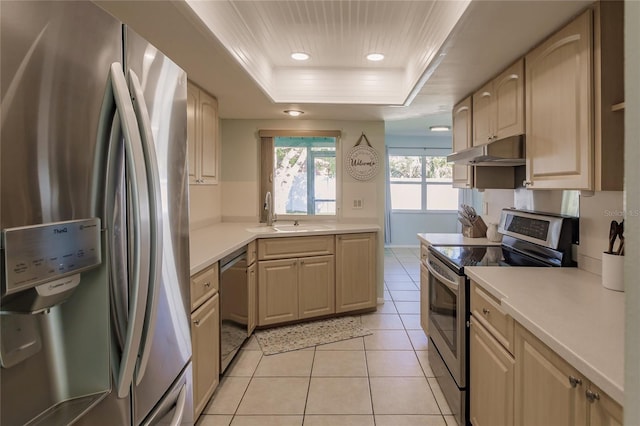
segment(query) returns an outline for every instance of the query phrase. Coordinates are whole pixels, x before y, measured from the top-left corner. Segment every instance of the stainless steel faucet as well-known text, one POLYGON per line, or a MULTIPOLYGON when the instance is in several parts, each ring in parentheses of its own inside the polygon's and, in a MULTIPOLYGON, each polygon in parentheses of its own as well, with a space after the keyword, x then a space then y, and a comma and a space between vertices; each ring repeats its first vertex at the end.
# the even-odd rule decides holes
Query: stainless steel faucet
POLYGON ((270 191, 267 191, 266 196, 265 194, 264 210, 266 210, 266 225, 268 226, 272 226, 274 221, 276 220, 273 211, 272 196, 270 191))

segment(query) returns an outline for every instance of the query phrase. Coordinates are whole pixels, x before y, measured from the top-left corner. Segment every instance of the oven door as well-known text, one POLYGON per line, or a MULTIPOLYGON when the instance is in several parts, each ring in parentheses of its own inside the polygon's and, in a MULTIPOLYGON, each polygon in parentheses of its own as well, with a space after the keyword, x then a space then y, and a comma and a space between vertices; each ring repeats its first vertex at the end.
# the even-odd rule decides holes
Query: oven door
POLYGON ((429 271, 429 319, 431 340, 437 349, 459 388, 464 388, 466 384, 466 322, 467 298, 466 291, 467 285, 465 276, 460 276, 429 252, 426 265, 429 271))

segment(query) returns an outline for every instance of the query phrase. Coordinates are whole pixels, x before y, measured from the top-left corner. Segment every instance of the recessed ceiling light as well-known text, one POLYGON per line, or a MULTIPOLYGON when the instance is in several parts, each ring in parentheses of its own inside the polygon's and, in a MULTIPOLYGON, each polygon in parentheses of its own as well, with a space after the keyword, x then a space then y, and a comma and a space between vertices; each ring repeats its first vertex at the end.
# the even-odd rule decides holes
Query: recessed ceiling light
POLYGON ((296 117, 301 115, 305 112, 298 110, 286 110, 283 112, 293 117, 296 117))
POLYGON ((291 58, 295 60, 302 61, 308 60, 310 57, 310 55, 306 53, 302 52, 295 52, 291 54, 291 58))
POLYGON ((434 126, 430 126, 429 129, 430 131, 439 132, 444 132, 449 131, 451 130, 450 126, 442 125, 438 125, 434 126))
POLYGON ((384 54, 378 53, 371 53, 366 56, 366 58, 370 61, 382 61, 384 58, 384 54))

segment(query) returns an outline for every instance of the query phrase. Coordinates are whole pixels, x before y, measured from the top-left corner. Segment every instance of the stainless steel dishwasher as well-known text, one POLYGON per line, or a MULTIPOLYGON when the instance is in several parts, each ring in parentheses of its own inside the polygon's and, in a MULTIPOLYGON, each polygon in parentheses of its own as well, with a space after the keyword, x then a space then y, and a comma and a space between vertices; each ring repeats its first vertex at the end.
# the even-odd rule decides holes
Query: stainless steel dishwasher
POLYGON ((221 321, 220 334, 221 338, 220 349, 221 374, 223 373, 249 335, 247 328, 248 320, 248 307, 247 252, 246 245, 230 254, 220 260, 220 317, 221 321))

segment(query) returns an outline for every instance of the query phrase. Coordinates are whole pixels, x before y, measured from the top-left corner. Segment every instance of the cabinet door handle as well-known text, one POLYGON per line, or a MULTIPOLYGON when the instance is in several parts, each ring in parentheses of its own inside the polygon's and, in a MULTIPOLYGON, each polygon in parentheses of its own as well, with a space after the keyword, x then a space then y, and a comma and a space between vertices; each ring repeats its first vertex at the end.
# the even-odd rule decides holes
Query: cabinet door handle
POLYGON ((533 186, 533 182, 529 181, 523 181, 523 185, 526 187, 533 186))
POLYGON ((482 312, 484 315, 488 315, 490 312, 490 310, 486 308, 484 308, 483 307, 482 312))
POLYGON ((585 392, 586 397, 589 402, 593 403, 597 400, 600 400, 600 396, 598 392, 594 392, 589 389, 588 388, 585 392))
POLYGON ((569 376, 569 382, 572 387, 572 388, 576 388, 578 385, 582 385, 582 379, 574 377, 575 376, 569 376))
POLYGON ((199 318, 198 320, 195 320, 193 321, 194 325, 199 326, 200 322, 199 318))
POLYGON ((205 284, 204 282, 204 287, 209 288, 211 284, 210 282, 206 282, 205 284))

